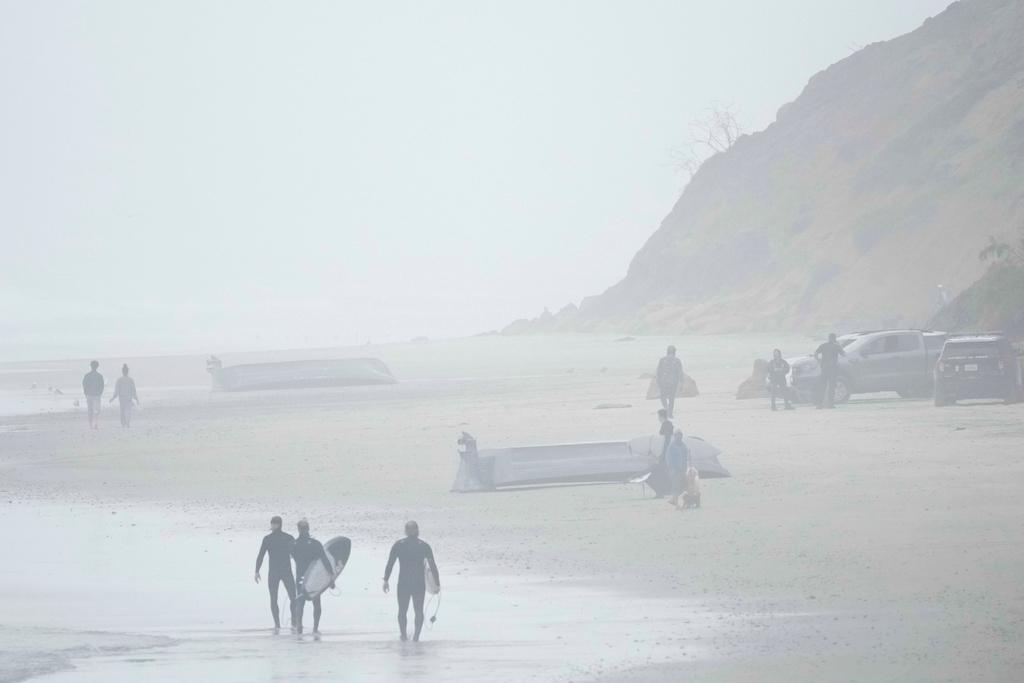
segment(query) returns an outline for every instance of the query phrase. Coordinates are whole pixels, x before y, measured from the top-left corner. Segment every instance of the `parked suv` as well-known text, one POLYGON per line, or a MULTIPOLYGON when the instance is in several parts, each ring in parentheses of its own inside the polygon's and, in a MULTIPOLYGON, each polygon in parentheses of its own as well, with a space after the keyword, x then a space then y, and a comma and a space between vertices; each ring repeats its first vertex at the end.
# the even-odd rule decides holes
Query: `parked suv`
POLYGON ((946 341, 935 369, 935 384, 934 401, 936 406, 944 406, 962 399, 1000 398, 1009 404, 1023 400, 1022 373, 1019 354, 1005 335, 996 333, 955 336, 946 341))
MULTIPOLYGON (((853 394, 887 391, 896 391, 902 398, 916 397, 925 398, 932 395, 933 370, 947 336, 945 332, 913 330, 885 330, 847 334, 837 338, 846 355, 839 358, 839 372, 835 392, 835 401, 842 404, 853 394)), ((813 399, 819 390, 820 367, 813 355, 789 360, 791 367, 791 383, 801 400, 807 401, 813 399)))

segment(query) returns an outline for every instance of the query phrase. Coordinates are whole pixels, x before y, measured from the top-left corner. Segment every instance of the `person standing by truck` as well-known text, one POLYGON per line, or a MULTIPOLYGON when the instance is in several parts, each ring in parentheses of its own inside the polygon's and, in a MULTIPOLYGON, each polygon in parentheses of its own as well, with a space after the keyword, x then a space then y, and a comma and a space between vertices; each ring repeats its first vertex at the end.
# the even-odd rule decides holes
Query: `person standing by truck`
POLYGON ((836 333, 831 333, 827 341, 819 346, 814 355, 820 365, 819 396, 816 408, 834 408, 834 398, 838 373, 839 357, 846 355, 844 349, 837 341, 836 333))
POLYGON ((790 364, 782 358, 781 349, 774 349, 773 353, 773 357, 769 364, 768 380, 769 380, 771 403, 771 410, 776 412, 777 408, 776 402, 777 398, 780 394, 784 401, 784 406, 786 410, 793 410, 790 400, 789 389, 787 385, 787 377, 790 370, 790 364))

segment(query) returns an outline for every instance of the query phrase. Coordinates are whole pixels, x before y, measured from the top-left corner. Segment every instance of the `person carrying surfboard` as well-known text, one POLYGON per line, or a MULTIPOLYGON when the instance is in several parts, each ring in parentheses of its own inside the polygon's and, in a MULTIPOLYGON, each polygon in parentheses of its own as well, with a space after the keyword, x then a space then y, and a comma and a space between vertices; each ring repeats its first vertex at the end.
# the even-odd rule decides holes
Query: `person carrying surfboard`
POLYGON ((419 641, 424 621, 424 606, 427 583, 426 571, 431 572, 434 583, 439 591, 440 587, 439 574, 431 547, 419 538, 419 527, 415 521, 410 521, 405 524, 406 537, 395 542, 391 550, 383 579, 383 593, 390 593, 389 580, 396 561, 400 564, 397 592, 398 608, 398 622, 402 641, 408 640, 407 629, 407 612, 411 599, 415 612, 415 627, 413 641, 419 641))
POLYGON ((294 609, 293 605, 296 595, 296 586, 291 567, 291 554, 295 539, 289 534, 282 531, 282 518, 274 515, 271 519, 271 533, 264 537, 256 562, 255 575, 255 583, 259 583, 261 579, 260 573, 264 557, 269 555, 268 568, 268 584, 271 610, 275 626, 275 633, 279 632, 280 626, 280 620, 278 602, 278 593, 279 585, 283 583, 290 602, 290 611, 294 609))
POLYGON ((655 373, 661 402, 669 418, 674 417, 674 405, 679 386, 683 379, 684 375, 682 363, 676 355, 676 348, 673 344, 667 347, 666 355, 659 360, 655 373))
MULTIPOLYGON (((329 575, 334 576, 333 564, 320 542, 310 536, 309 523, 304 519, 297 522, 298 537, 293 545, 291 553, 295 563, 295 573, 299 586, 298 595, 293 603, 292 616, 294 627, 300 635, 303 631, 303 619, 304 605, 307 599, 303 585, 303 581, 307 571, 315 560, 320 559, 323 563, 329 575)), ((319 635, 319 624, 322 612, 321 596, 317 594, 312 600, 314 609, 313 634, 319 635)), ((334 588, 333 581, 329 588, 334 588)))

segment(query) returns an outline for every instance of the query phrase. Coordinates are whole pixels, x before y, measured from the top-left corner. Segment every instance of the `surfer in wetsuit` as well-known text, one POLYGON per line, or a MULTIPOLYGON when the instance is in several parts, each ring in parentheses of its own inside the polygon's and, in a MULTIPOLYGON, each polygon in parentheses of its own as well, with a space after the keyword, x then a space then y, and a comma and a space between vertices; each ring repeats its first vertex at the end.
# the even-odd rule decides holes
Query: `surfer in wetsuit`
MULTIPOLYGON (((318 559, 322 561, 330 576, 334 576, 334 570, 332 562, 320 542, 310 536, 308 521, 303 519, 297 523, 298 537, 292 546, 291 555, 295 562, 295 574, 299 587, 299 591, 292 607, 292 618, 294 627, 300 635, 303 630, 302 622, 305 602, 307 598, 303 584, 305 574, 314 561, 318 559)), ((313 633, 319 635, 319 624, 322 612, 321 595, 312 598, 314 612, 313 633)), ((331 582, 330 588, 334 588, 335 584, 331 582)))
POLYGON ((411 599, 415 612, 415 627, 413 641, 419 641, 424 619, 424 605, 426 589, 425 562, 432 574, 439 589, 440 585, 439 574, 431 548, 427 543, 419 539, 419 529, 416 521, 408 521, 405 526, 406 538, 397 541, 392 547, 383 578, 383 592, 389 593, 389 580, 396 560, 400 565, 397 592, 398 608, 398 620, 402 642, 407 640, 407 612, 411 599))
POLYGON ((684 375, 683 368, 680 360, 676 355, 676 347, 671 345, 667 347, 666 355, 659 360, 656 370, 656 380, 659 390, 659 394, 662 405, 670 418, 674 416, 674 405, 676 396, 684 375))
POLYGON ((264 537, 256 562, 255 575, 255 583, 259 583, 261 579, 260 573, 264 557, 269 555, 268 568, 268 584, 271 610, 275 626, 275 634, 280 630, 280 620, 278 602, 278 591, 280 583, 283 583, 290 602, 290 611, 294 609, 294 603, 296 595, 296 587, 291 566, 291 554, 295 539, 289 534, 282 531, 282 518, 274 515, 271 519, 271 533, 264 537))

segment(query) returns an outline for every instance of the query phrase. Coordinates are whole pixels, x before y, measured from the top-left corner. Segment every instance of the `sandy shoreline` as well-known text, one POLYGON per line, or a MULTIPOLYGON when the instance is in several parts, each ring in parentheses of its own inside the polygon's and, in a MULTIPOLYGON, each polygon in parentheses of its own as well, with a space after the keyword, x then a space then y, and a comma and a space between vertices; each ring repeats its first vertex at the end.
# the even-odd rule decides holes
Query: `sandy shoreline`
POLYGON ((509 680, 576 680, 636 662, 664 661, 655 643, 617 638, 628 623, 675 645, 673 655, 697 659, 710 653, 677 630, 676 615, 683 610, 692 612, 690 630, 724 632, 720 616, 691 609, 684 602, 616 595, 601 585, 516 573, 483 572, 445 556, 446 583, 453 587, 439 609, 439 623, 420 645, 398 643, 393 622, 393 598, 379 594, 379 575, 388 545, 376 543, 366 528, 348 527, 343 530, 362 540, 339 583, 340 594, 326 596, 323 639, 269 633, 265 588, 251 583, 252 543, 241 542, 252 520, 250 513, 206 508, 204 517, 150 504, 35 504, 7 503, 6 518, 15 530, 10 540, 32 557, 45 556, 44 571, 25 577, 17 569, 0 571, 5 586, 19 586, 2 592, 4 605, 23 617, 19 628, 4 629, 0 635, 18 635, 14 646, 0 638, 0 680, 21 680, 26 670, 47 681, 144 679, 173 681, 189 675, 222 680, 293 679, 273 672, 294 671, 321 681, 341 675, 354 680, 435 676, 443 668, 467 680, 495 674, 509 680), (583 617, 589 605, 599 603, 618 616, 601 622, 583 617), (50 544, 56 538, 73 560, 54 558, 50 544), (130 562, 110 562, 125 546, 132 549, 130 562), (594 643, 602 643, 599 657, 589 658, 594 643), (627 608, 638 611, 633 617, 621 615, 627 608))
MULTIPOLYGON (((197 529, 209 529, 212 520, 230 520, 223 537, 240 550, 228 564, 244 589, 245 621, 252 628, 266 624, 265 592, 251 588, 250 564, 267 516, 276 512, 291 520, 305 514, 317 528, 340 528, 365 548, 385 549, 407 517, 417 517, 442 562, 464 573, 445 582, 450 597, 482 577, 527 576, 557 586, 595 587, 601 597, 567 606, 570 633, 600 625, 602 637, 615 644, 636 641, 639 654, 602 662, 602 644, 574 649, 564 679, 665 680, 681 676, 717 681, 798 680, 811 675, 826 680, 1012 680, 1023 662, 1024 600, 1016 583, 1023 569, 1024 406, 975 405, 938 411, 928 403, 879 395, 833 410, 770 414, 762 401, 736 401, 731 396, 765 339, 692 338, 679 345, 703 394, 679 405, 683 427, 721 447, 734 479, 705 483, 705 510, 677 515, 662 501, 641 500, 637 487, 615 485, 471 495, 448 494, 455 467, 454 438, 466 428, 487 445, 629 438, 651 431, 656 403, 643 401, 643 379, 665 340, 645 338, 631 344, 587 338, 536 340, 495 349, 486 338, 439 348, 402 349, 390 363, 409 381, 392 387, 171 398, 148 405, 131 432, 122 432, 109 412, 100 431, 90 434, 77 413, 0 418, 0 500, 29 509, 54 503, 94 508, 137 505, 196 520, 197 529), (658 628, 643 629, 644 615, 662 603, 675 605, 658 628), (490 376, 488 357, 514 358, 490 376), (719 615, 730 627, 717 630, 699 615, 719 615), (606 401, 632 404, 622 410, 593 410, 606 401), (685 647, 709 655, 698 662, 688 658, 685 647)), ((375 618, 386 641, 392 611, 386 601, 375 618)), ((324 629, 345 632, 348 618, 327 614, 324 629)), ((546 672, 541 661, 513 678, 531 679, 546 672)), ((437 674, 427 667, 397 673, 402 679, 437 674)), ((370 582, 384 560, 368 553, 370 582)), ((435 665, 461 666, 442 656, 435 665)), ((528 659, 511 647, 507 658, 528 659)))

